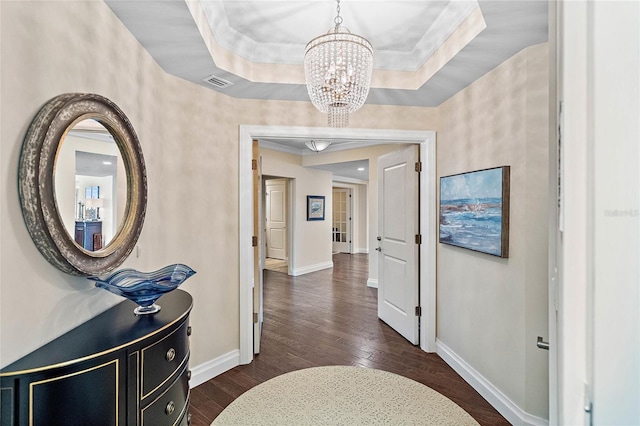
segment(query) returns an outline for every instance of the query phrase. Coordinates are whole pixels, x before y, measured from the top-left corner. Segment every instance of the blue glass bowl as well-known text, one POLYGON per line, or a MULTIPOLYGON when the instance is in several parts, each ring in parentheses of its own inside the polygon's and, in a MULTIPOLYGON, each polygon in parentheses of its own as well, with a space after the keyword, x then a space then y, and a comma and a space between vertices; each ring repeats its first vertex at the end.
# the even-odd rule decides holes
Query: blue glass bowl
POLYGON ((88 277, 88 279, 95 281, 96 286, 133 301, 139 305, 133 312, 137 315, 153 314, 157 312, 162 308, 154 302, 165 293, 172 291, 180 285, 187 279, 196 273, 193 269, 183 264, 173 264, 156 271, 147 273, 138 271, 133 269, 123 269, 116 272, 104 279, 97 277, 88 277))

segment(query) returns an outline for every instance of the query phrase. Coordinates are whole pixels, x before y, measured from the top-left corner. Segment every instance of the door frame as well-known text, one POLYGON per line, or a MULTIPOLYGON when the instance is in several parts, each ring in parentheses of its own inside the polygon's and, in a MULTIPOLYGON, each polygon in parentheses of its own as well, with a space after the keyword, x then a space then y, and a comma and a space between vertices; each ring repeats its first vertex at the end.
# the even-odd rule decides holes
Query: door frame
POLYGON ((420 144, 420 159, 423 171, 420 175, 420 232, 423 236, 423 244, 420 251, 420 303, 423 308, 423 315, 420 320, 420 348, 427 352, 436 352, 436 230, 437 224, 436 199, 436 132, 431 130, 420 131, 383 129, 364 129, 308 127, 239 125, 239 298, 240 364, 247 364, 253 361, 253 302, 252 298, 253 280, 253 249, 250 242, 253 232, 252 212, 253 198, 251 160, 252 139, 288 137, 364 140, 381 143, 420 144))
POLYGON ((351 190, 351 254, 355 254, 362 253, 369 254, 369 223, 367 214, 369 207, 369 200, 365 200, 366 204, 364 213, 365 217, 364 221, 366 229, 364 237, 361 236, 358 230, 361 225, 360 215, 362 214, 360 207, 361 202, 359 193, 361 186, 365 188, 365 192, 369 194, 369 181, 365 180, 361 181, 354 179, 353 182, 348 182, 344 180, 334 180, 332 186, 334 188, 345 188, 351 190), (355 243, 362 238, 365 239, 366 244, 362 247, 358 244, 355 243))
POLYGON ((283 181, 285 188, 285 195, 286 199, 285 204, 285 213, 286 217, 285 222, 285 237, 286 243, 284 259, 289 265, 290 241, 290 202, 291 194, 289 193, 290 179, 285 177, 280 177, 267 175, 267 177, 263 176, 263 192, 261 203, 262 201, 264 215, 260 218, 262 225, 260 231, 265 237, 265 243, 264 245, 265 249, 261 260, 264 267, 265 260, 268 256, 267 231, 266 233, 267 227, 267 204, 266 200, 267 194, 267 181, 283 181))

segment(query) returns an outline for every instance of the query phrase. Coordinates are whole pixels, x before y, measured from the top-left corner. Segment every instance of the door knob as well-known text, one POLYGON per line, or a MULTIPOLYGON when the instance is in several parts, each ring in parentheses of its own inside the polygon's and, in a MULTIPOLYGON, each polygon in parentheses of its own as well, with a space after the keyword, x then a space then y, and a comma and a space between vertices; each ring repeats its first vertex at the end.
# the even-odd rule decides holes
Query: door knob
POLYGON ((375 247, 375 250, 381 252, 382 251, 381 247, 377 247, 376 249, 375 247))
POLYGON ((548 342, 544 342, 542 337, 538 336, 537 341, 537 347, 541 349, 548 350, 549 350, 549 344, 548 342))

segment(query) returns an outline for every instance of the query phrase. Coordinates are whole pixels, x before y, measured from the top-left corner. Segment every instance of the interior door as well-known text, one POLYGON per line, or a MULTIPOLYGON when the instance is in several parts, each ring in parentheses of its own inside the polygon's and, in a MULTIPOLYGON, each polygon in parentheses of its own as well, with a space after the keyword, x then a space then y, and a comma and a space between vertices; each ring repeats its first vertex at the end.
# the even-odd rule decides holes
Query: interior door
POLYGON ((351 190, 347 188, 334 188, 332 194, 333 215, 332 222, 332 251, 335 253, 351 253, 351 190))
POLYGON ((260 353, 260 346, 263 317, 263 270, 260 261, 262 257, 261 249, 262 245, 261 238, 260 219, 262 212, 260 200, 262 199, 262 185, 261 162, 259 154, 258 140, 253 140, 252 153, 253 185, 253 221, 254 228, 252 245, 254 249, 254 269, 253 292, 253 311, 254 333, 254 354, 260 353))
POLYGON ((287 208, 286 189, 286 181, 284 179, 266 180, 266 237, 267 257, 278 259, 286 260, 286 246, 287 238, 286 215, 287 208))
POLYGON ((378 157, 378 248, 378 316, 385 322, 413 344, 419 344, 419 318, 416 309, 419 305, 419 245, 416 240, 416 236, 419 232, 419 192, 418 183, 419 177, 415 165, 419 158, 418 145, 411 146, 378 157))

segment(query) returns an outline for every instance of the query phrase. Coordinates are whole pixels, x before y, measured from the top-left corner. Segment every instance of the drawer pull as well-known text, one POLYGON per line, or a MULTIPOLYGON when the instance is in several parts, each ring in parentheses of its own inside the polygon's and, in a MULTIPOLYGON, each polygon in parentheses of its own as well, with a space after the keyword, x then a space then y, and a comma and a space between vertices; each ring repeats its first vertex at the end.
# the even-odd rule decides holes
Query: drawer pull
POLYGON ((191 370, 188 370, 187 375, 187 379, 190 380, 192 375, 192 374, 191 370))
POLYGON ((166 415, 170 415, 169 416, 173 414, 175 410, 175 403, 172 401, 170 401, 166 406, 165 411, 166 415))
POLYGON ((187 328, 187 336, 191 336, 192 332, 192 328, 193 327, 189 326, 187 328))
POLYGON ((174 348, 170 348, 167 352, 165 358, 169 363, 175 359, 176 352, 174 348))

